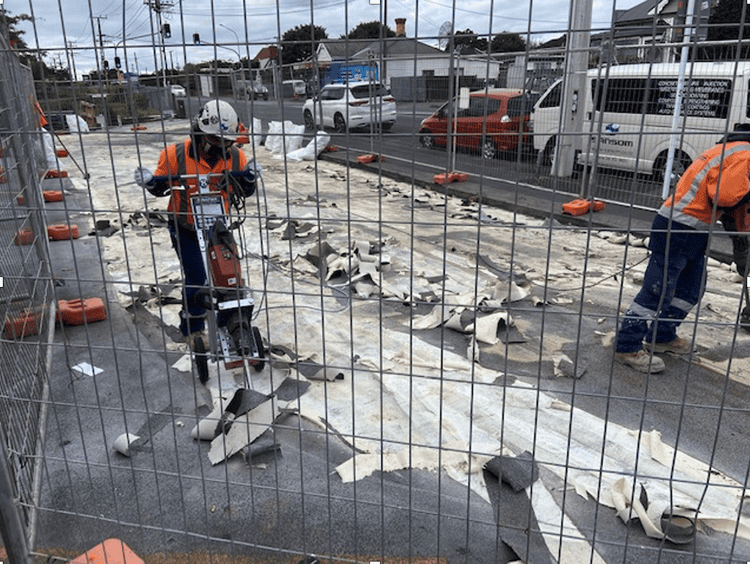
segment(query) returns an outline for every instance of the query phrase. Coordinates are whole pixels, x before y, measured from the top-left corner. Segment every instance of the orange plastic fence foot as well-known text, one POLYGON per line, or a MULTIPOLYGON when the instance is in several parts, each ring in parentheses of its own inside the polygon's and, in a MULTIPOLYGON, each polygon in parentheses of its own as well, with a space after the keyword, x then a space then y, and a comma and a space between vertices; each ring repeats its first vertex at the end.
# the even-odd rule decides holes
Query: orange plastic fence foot
POLYGON ((443 184, 443 185, 454 182, 463 182, 468 180, 468 174, 462 173, 453 172, 444 173, 438 174, 434 176, 434 182, 438 184, 443 184))
POLYGON ((62 191, 56 190, 44 190, 43 193, 43 198, 45 202, 58 202, 63 200, 64 196, 62 191))
POLYGON ((14 237, 14 245, 27 245, 32 243, 34 239, 34 235, 31 228, 23 228, 18 231, 14 237))
POLYGON ((594 212, 603 210, 607 206, 604 202, 596 200, 577 199, 563 204, 563 212, 575 216, 584 215, 593 209, 594 212))
POLYGON ((58 224, 47 226, 48 239, 53 240, 62 240, 77 239, 79 236, 79 230, 76 225, 58 224))
POLYGON ((107 317, 106 309, 103 300, 99 298, 86 298, 88 299, 62 300, 58 301, 59 318, 65 325, 78 325, 105 320, 107 317))
POLYGON ((63 171, 51 169, 46 173, 44 178, 48 179, 53 178, 64 178, 68 177, 68 172, 63 170, 63 171))
POLYGON ((139 125, 137 126, 135 126, 131 127, 131 131, 140 131, 148 129, 145 127, 147 126, 139 125))
POLYGON ((5 337, 15 339, 38 334, 38 315, 32 311, 25 311, 14 318, 10 320, 6 320, 4 327, 4 333, 5 337))
POLYGON ((383 159, 379 155, 375 154, 368 154, 364 155, 357 156, 357 162, 361 164, 376 162, 382 161, 383 159))
POLYGON ((57 149, 56 152, 56 156, 60 158, 64 158, 69 156, 69 154, 67 150, 63 149, 57 149))

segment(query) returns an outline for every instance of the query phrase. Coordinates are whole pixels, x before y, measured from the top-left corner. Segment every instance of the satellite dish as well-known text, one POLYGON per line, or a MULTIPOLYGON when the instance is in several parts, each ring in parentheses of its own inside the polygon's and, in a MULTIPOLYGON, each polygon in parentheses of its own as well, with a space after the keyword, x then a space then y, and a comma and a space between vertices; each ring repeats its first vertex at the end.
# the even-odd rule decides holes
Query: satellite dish
POLYGON ((441 26, 439 30, 438 37, 439 49, 444 50, 448 45, 450 41, 450 37, 452 33, 453 25, 451 21, 445 21, 441 26))

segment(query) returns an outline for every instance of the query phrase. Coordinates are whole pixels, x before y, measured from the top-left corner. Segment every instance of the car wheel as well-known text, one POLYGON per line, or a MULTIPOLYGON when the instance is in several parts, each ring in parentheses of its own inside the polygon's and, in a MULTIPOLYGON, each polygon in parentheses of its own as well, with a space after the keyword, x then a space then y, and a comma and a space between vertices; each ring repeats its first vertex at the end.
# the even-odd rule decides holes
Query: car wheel
POLYGON ((424 130, 420 132, 419 142, 422 146, 427 149, 433 149, 435 146, 434 137, 428 130, 424 130))
POLYGON ((333 123, 334 125, 334 130, 338 133, 346 133, 347 129, 346 123, 343 116, 339 113, 334 115, 333 123))
POLYGON ((498 153, 497 148, 494 142, 491 138, 483 140, 482 147, 482 157, 489 160, 497 158, 498 153))
POLYGON ((309 110, 305 110, 303 114, 305 128, 309 130, 313 130, 315 129, 315 125, 314 120, 312 114, 309 110))

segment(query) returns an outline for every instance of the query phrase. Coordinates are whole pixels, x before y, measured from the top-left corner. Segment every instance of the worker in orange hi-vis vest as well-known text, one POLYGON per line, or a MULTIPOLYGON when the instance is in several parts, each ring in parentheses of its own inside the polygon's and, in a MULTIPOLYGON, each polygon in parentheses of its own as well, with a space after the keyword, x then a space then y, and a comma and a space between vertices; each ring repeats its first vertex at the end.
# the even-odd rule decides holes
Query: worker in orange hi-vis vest
POLYGON ((168 207, 170 215, 169 229, 173 244, 181 263, 184 278, 183 307, 180 313, 180 329, 184 337, 204 330, 206 310, 195 298, 198 291, 206 285, 207 277, 195 228, 195 223, 190 204, 190 195, 198 191, 198 182, 196 176, 210 174, 210 185, 221 192, 224 202, 224 212, 229 214, 230 204, 234 203, 239 210, 244 199, 254 194, 260 169, 234 144, 241 125, 235 111, 228 102, 213 100, 206 103, 191 123, 191 130, 189 138, 179 143, 167 146, 160 154, 157 167, 154 172, 142 167, 135 170, 134 181, 156 197, 170 196, 168 207), (185 189, 171 189, 178 185, 185 189))
MULTIPOLYGON (((703 295, 705 280, 705 257, 711 232, 720 221, 732 240, 734 260, 738 273, 746 279, 750 230, 750 124, 739 124, 734 130, 695 159, 679 180, 674 193, 662 205, 653 222, 649 244, 651 252, 641 288, 626 312, 617 335, 615 360, 644 373, 656 373, 665 369, 664 361, 654 354, 668 353, 688 356, 695 351, 692 342, 677 336, 677 329, 703 295)), ((742 327, 750 320, 750 309, 746 306, 741 317, 742 327)))

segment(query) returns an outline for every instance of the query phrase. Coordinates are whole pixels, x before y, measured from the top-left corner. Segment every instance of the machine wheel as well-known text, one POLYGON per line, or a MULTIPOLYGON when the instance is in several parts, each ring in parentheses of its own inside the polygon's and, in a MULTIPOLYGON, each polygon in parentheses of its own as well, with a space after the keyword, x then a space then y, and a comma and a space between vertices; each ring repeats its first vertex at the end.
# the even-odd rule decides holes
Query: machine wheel
POLYGON ((264 352, 262 337, 260 331, 257 327, 253 326, 252 329, 252 334, 254 342, 255 348, 258 354, 258 359, 254 365, 255 372, 259 372, 263 370, 264 364, 263 360, 261 360, 265 358, 265 350, 264 352))
POLYGON ((419 141, 422 146, 427 149, 432 149, 435 147, 435 143, 433 135, 427 130, 422 130, 419 134, 419 141))
POLYGON ((208 357, 206 353, 205 345, 201 336, 196 335, 193 340, 193 352, 195 356, 195 363, 199 378, 199 381, 205 385, 209 378, 208 369, 208 357))
POLYGON ((335 132, 343 134, 346 133, 347 129, 346 123, 343 116, 339 113, 335 114, 333 119, 335 132))
POLYGON ((304 114, 303 115, 305 127, 308 130, 314 130, 316 129, 312 113, 308 110, 305 110, 304 114))

